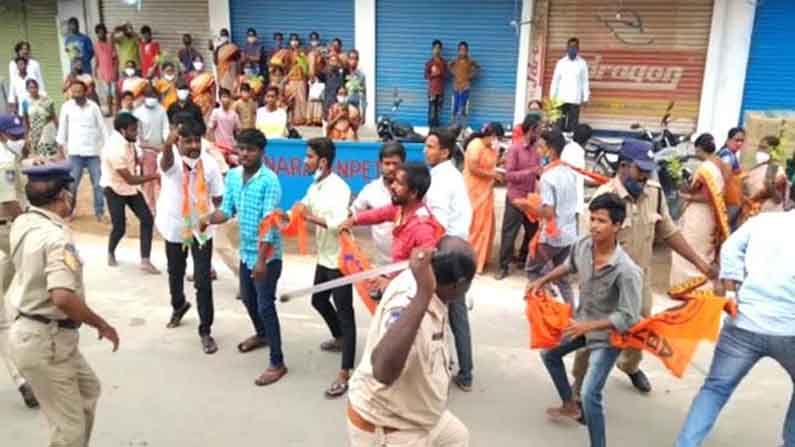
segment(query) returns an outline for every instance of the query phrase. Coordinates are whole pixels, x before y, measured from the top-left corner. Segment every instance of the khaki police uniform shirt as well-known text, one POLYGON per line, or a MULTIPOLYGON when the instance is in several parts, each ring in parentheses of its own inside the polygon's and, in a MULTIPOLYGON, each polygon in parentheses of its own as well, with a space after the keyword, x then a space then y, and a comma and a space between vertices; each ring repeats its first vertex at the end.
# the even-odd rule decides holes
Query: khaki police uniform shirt
MULTIPOLYGON (((21 172, 21 162, 20 157, 7 148, 3 143, 0 143, 0 203, 18 201, 23 210, 26 204, 26 198, 24 190, 24 179, 21 172)), ((5 220, 10 217, 0 214, 0 220, 5 220)))
POLYGON ((82 273, 82 262, 75 248, 71 231, 62 218, 49 211, 32 206, 15 220, 11 229, 11 256, 16 271, 6 296, 13 317, 19 312, 31 315, 38 315, 52 319, 67 319, 66 315, 57 308, 49 296, 49 291, 60 288, 73 291, 80 299, 84 299, 84 289, 82 273))
POLYGON ((387 331, 390 325, 399 320, 402 311, 416 294, 416 284, 412 274, 408 269, 395 278, 387 288, 372 320, 362 361, 351 379, 349 397, 351 404, 364 419, 379 427, 388 427, 400 430, 430 430, 436 426, 447 407, 448 390, 451 377, 448 367, 450 357, 446 328, 448 316, 447 306, 436 297, 432 298, 428 309, 423 319, 401 375, 390 387, 374 379, 371 358, 373 351, 387 331))
POLYGON ((676 234, 678 230, 669 213, 665 196, 659 184, 649 180, 639 198, 634 200, 618 178, 614 178, 609 182, 601 186, 594 195, 594 197, 606 193, 615 193, 625 201, 627 208, 627 215, 618 235, 619 242, 635 263, 644 270, 644 283, 648 283, 649 279, 648 271, 651 265, 653 250, 653 245, 656 235, 666 240, 676 234))

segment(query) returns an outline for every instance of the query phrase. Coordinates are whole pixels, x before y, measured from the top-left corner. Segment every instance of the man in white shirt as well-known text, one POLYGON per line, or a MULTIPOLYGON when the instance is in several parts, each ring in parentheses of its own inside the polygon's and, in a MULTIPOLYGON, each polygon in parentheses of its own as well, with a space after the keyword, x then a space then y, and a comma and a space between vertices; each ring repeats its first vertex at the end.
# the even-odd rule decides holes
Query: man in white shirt
POLYGON ((18 63, 17 58, 23 58, 26 62, 27 79, 34 79, 37 81, 40 93, 46 94, 45 86, 39 62, 30 57, 30 43, 25 41, 20 41, 14 46, 15 56, 9 63, 9 84, 11 87, 8 102, 14 103, 18 106, 26 96, 26 88, 21 89, 25 93, 20 99, 14 99, 10 96, 14 93, 14 86, 20 84, 24 87, 26 79, 20 79, 18 63))
MULTIPOLYGON (((390 186, 395 177, 397 171, 406 161, 406 152, 404 146, 398 141, 389 141, 384 144, 379 153, 379 161, 381 176, 366 185, 358 195, 351 206, 352 213, 360 212, 371 209, 381 208, 392 204, 392 195, 390 191, 390 186)), ((372 237, 377 250, 375 261, 377 265, 384 265, 392 262, 392 234, 395 226, 393 222, 386 222, 381 224, 371 226, 372 237)))
MULTIPOLYGON (((431 168, 431 185, 426 195, 426 202, 435 218, 446 229, 446 234, 468 240, 472 214, 471 205, 463 177, 451 160, 455 146, 455 137, 452 132, 446 129, 437 129, 430 132, 425 141, 425 153, 426 161, 431 168)), ((455 340, 459 366, 459 371, 453 382, 464 391, 472 391, 472 371, 473 367, 471 335, 465 296, 449 303, 450 324, 455 340)))
POLYGON ((572 132, 578 123, 579 118, 580 106, 590 100, 589 73, 586 61, 579 54, 579 41, 575 36, 567 41, 567 54, 557 62, 554 72, 549 95, 555 100, 563 103, 561 109, 563 116, 559 123, 563 131, 572 132))
MULTIPOLYGON (((336 150, 334 143, 328 138, 321 137, 308 140, 305 161, 305 170, 313 174, 314 180, 301 202, 305 207, 305 215, 306 221, 316 225, 317 262, 313 284, 318 284, 342 277, 338 262, 340 250, 338 239, 340 228, 347 218, 351 195, 349 187, 341 177, 332 171, 336 150)), ((347 392, 349 379, 354 366, 356 351, 356 327, 353 303, 353 290, 350 284, 327 291, 317 293, 312 296, 312 304, 325 321, 334 339, 323 342, 320 347, 324 352, 342 352, 342 365, 337 377, 325 392, 326 398, 339 398, 347 392), (334 304, 330 303, 333 294, 334 304)))
POLYGON ((256 128, 265 134, 267 139, 282 138, 287 137, 287 123, 288 119, 286 110, 283 108, 278 108, 278 102, 279 90, 276 86, 271 86, 266 90, 265 99, 265 105, 257 110, 255 124, 256 128))
MULTIPOLYGON (((8 96, 9 110, 19 115, 23 115, 23 111, 20 106, 29 96, 27 89, 27 81, 32 79, 38 81, 28 69, 28 60, 19 55, 14 61, 14 75, 9 80, 9 89, 8 96)), ((40 92, 46 95, 46 92, 41 92, 40 88, 40 92)))
MULTIPOLYGON (((580 169, 585 169, 585 153, 584 146, 592 135, 592 128, 586 124, 579 124, 575 127, 572 141, 565 145, 561 158, 563 162, 580 169)), ((576 211, 579 224, 579 218, 582 214, 584 207, 584 178, 581 174, 577 174, 577 204, 576 211)))
MULTIPOLYGON (((165 142, 170 132, 169 120, 165 109, 160 103, 157 94, 152 87, 147 87, 144 92, 144 102, 135 109, 133 113, 140 121, 138 145, 141 151, 141 166, 143 175, 150 175, 158 172, 157 161, 158 154, 163 151, 165 142)), ((156 215, 156 205, 159 186, 158 182, 150 182, 143 186, 143 193, 147 204, 156 215)))
POLYGON ((102 188, 99 183, 100 177, 100 149, 108 140, 103 116, 99 107, 95 102, 86 100, 86 85, 79 81, 73 81, 70 87, 71 99, 63 104, 59 118, 58 132, 56 140, 61 152, 68 155, 72 170, 71 175, 74 179, 73 202, 73 211, 84 169, 88 169, 94 192, 94 209, 97 220, 101 222, 104 211, 104 204, 102 188))
POLYGON ((218 348, 211 334, 214 312, 211 267, 213 249, 212 230, 208 228, 202 232, 200 228, 200 218, 210 213, 221 204, 224 188, 222 175, 214 158, 206 151, 202 150, 201 140, 206 130, 204 124, 193 120, 180 121, 176 146, 169 145, 158 157, 162 188, 158 197, 155 224, 165 243, 172 311, 167 328, 175 328, 179 326, 184 315, 191 307, 184 294, 185 273, 188 247, 193 260, 194 284, 200 323, 198 329, 204 354, 214 354, 218 348), (182 206, 186 199, 190 202, 187 210, 182 206), (188 197, 183 193, 187 182, 188 197), (199 191, 206 191, 206 195, 200 196, 199 191))

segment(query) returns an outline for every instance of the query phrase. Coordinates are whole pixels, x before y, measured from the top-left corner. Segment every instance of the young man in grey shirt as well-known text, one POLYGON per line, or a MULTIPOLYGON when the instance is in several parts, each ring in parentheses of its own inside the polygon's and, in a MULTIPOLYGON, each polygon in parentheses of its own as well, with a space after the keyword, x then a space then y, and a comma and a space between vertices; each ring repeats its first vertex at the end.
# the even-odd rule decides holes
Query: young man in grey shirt
POLYGON ((616 194, 608 193, 594 198, 590 204, 590 236, 582 239, 575 244, 567 261, 557 267, 550 273, 528 285, 529 292, 535 292, 549 283, 572 273, 577 273, 580 279, 580 302, 573 321, 564 331, 560 346, 542 353, 542 359, 562 400, 562 406, 548 409, 547 413, 554 417, 570 417, 576 419, 583 417, 588 428, 591 447, 602 447, 606 445, 605 424, 602 406, 602 389, 621 351, 609 344, 610 331, 625 332, 640 320, 642 272, 617 242, 617 234, 626 216, 625 204, 616 194), (588 347, 590 364, 582 391, 582 412, 574 398, 563 361, 563 357, 583 347, 588 347))
MULTIPOLYGON (((528 258, 527 265, 528 277, 532 281, 537 279, 557 266, 564 264, 577 237, 577 208, 578 200, 577 185, 578 179, 575 172, 559 160, 566 144, 565 138, 560 131, 555 130, 543 133, 542 138, 545 144, 548 161, 540 178, 541 207, 533 211, 542 219, 554 219, 557 229, 557 233, 550 234, 547 227, 548 223, 542 226, 539 245, 536 253, 528 258)), ((565 302, 573 304, 574 294, 566 277, 556 278, 556 284, 565 302)))

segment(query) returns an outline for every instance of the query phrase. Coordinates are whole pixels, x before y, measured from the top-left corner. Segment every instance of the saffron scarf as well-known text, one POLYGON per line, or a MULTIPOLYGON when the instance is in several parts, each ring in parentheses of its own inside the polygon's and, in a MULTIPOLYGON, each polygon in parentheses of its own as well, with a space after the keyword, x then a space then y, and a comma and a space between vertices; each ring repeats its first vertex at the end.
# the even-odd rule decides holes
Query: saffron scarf
POLYGON ((728 217, 728 213, 724 197, 717 185, 717 181, 709 170, 702 166, 695 173, 694 183, 700 182, 703 186, 715 217, 716 225, 715 235, 716 247, 718 250, 724 241, 727 240, 731 232, 728 217))
MULTIPOLYGON (((181 212, 183 220, 182 239, 183 248, 188 248, 193 244, 194 240, 194 230, 198 227, 198 223, 201 216, 208 214, 210 201, 209 192, 204 173, 203 161, 200 158, 194 169, 196 175, 196 179, 194 183, 195 190, 193 196, 195 199, 195 206, 191 197, 190 184, 191 172, 186 165, 183 167, 182 190, 183 199, 181 212)), ((204 234, 198 231, 195 239, 201 247, 207 242, 208 238, 204 234)))

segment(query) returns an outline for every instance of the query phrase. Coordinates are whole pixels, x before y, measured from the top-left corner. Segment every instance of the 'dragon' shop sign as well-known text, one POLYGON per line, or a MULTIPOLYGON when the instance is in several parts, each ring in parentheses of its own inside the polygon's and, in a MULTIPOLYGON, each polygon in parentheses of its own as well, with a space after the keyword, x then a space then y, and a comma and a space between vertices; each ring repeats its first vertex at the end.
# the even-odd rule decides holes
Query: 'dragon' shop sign
MULTIPOLYGON (((266 165, 277 174, 282 188, 281 208, 287 209, 303 197, 312 180, 311 176, 304 171, 304 160, 307 147, 305 140, 272 139, 268 141, 266 149, 266 165)), ((380 176, 378 155, 382 142, 335 142, 336 154, 334 165, 334 171, 346 181, 355 196, 366 184, 380 176)), ((418 143, 405 144, 408 160, 415 161, 423 161, 423 145, 418 143)))

